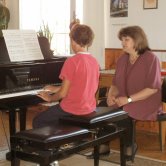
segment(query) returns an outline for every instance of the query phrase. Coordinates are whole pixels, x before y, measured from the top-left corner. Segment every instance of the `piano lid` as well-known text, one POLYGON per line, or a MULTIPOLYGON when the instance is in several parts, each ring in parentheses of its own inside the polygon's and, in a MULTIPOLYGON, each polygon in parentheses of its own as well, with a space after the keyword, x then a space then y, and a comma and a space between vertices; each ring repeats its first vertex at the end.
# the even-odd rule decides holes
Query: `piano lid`
MULTIPOLYGON (((53 58, 54 56, 53 57, 53 52, 50 48, 50 45, 48 39, 45 37, 38 37, 39 44, 41 49, 42 55, 43 53, 44 60, 48 60, 53 58)), ((7 49, 4 38, 2 37, 0 37, 0 64, 6 64, 11 63, 7 49)), ((42 59, 41 61, 43 61, 42 59)))

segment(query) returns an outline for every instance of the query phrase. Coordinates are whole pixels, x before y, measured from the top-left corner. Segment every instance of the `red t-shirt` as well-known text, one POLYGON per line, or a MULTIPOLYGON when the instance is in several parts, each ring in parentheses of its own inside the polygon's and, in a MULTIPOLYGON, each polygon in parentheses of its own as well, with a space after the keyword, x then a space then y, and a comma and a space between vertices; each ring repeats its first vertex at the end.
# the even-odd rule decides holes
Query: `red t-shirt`
POLYGON ((159 89, 158 90, 158 92, 144 100, 133 102, 126 104, 123 108, 129 115, 131 117, 138 120, 156 120, 157 116, 158 113, 162 111, 161 102, 161 73, 160 64, 158 59, 152 52, 148 51, 147 51, 142 55, 140 55, 136 62, 132 65, 129 62, 128 58, 129 55, 126 54, 120 57, 117 63, 116 72, 115 76, 112 83, 117 86, 117 87, 119 91, 119 95, 117 96, 130 96, 140 91, 145 88, 159 89))
POLYGON ((68 112, 77 115, 83 115, 88 114, 96 110, 96 103, 95 94, 97 90, 99 81, 99 65, 96 59, 89 54, 78 53, 72 57, 68 58, 65 62, 60 74, 60 79, 64 80, 65 79, 69 80, 70 82, 70 87, 67 96, 61 101, 60 105, 62 109, 66 112, 68 112))

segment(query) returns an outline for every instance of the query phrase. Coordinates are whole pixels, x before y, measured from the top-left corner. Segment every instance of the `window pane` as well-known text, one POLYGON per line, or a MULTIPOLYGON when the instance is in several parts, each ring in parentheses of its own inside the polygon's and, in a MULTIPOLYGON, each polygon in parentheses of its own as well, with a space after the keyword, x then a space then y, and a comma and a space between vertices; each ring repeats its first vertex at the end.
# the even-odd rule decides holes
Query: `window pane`
POLYGON ((20 3, 20 8, 19 6, 20 12, 20 28, 23 29, 33 29, 38 30, 40 26, 41 19, 40 10, 41 10, 40 5, 40 0, 27 0, 29 1, 25 0, 20 0, 19 5, 20 3))
POLYGON ((20 28, 23 29, 33 29, 37 32, 45 26, 48 25, 49 28, 53 36, 51 44, 51 49, 53 49, 54 50, 56 54, 69 54, 70 46, 69 34, 70 14, 70 0, 24 0, 20 0, 20 28))
POLYGON ((76 8, 75 13, 76 11, 76 17, 80 19, 81 23, 82 22, 83 16, 83 0, 72 0, 74 1, 66 0, 21 0, 19 1, 20 7, 19 6, 20 12, 20 29, 34 29, 37 33, 41 28, 43 31, 43 26, 48 26, 53 36, 51 43, 51 49, 54 50, 54 54, 61 54, 66 55, 70 54, 70 42, 69 35, 70 13, 70 9, 71 5, 70 3, 76 4, 76 8), (73 2, 76 1, 76 3, 73 2))

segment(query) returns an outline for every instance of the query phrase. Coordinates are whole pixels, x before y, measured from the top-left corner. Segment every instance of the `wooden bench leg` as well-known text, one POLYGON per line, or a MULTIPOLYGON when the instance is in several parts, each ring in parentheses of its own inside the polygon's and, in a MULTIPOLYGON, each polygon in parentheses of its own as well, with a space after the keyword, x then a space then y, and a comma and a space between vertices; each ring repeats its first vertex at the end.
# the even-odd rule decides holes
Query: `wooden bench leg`
POLYGON ((132 144, 132 156, 131 161, 134 162, 135 154, 135 149, 136 135, 136 120, 133 119, 132 121, 133 129, 132 144))
POLYGON ((94 149, 94 166, 99 166, 99 146, 95 146, 94 149))
POLYGON ((16 158, 13 158, 11 161, 11 166, 20 166, 20 160, 16 158))
MULTIPOLYGON (((7 155, 10 155, 11 166, 20 166, 20 159, 16 157, 15 152, 15 151, 11 149, 11 150, 10 154, 7 155)), ((12 144, 11 147, 12 148, 13 148, 12 144)))
POLYGON ((122 166, 126 166, 126 163, 125 150, 126 152, 125 147, 125 143, 124 145, 125 139, 125 131, 123 131, 123 132, 120 136, 120 165, 122 166))

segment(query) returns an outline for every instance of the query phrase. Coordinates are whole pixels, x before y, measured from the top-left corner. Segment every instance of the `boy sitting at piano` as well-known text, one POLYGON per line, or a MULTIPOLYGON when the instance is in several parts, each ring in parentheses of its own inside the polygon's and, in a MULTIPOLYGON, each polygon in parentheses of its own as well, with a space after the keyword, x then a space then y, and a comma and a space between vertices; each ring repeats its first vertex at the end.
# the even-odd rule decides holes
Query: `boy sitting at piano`
POLYGON ((49 125, 56 125, 61 117, 71 114, 78 115, 84 115, 89 114, 94 111, 95 111, 96 107, 96 103, 95 94, 97 90, 98 86, 99 76, 99 65, 96 59, 87 51, 89 46, 91 46, 94 37, 94 33, 90 27, 86 25, 77 24, 71 28, 70 36, 72 49, 75 55, 67 59, 64 64, 60 73, 59 77, 62 81, 61 87, 52 86, 48 86, 44 87, 44 91, 40 92, 38 95, 39 97, 48 102, 61 101, 59 104, 49 107, 46 111, 40 113, 34 118, 33 123, 33 128, 43 127, 49 125))

